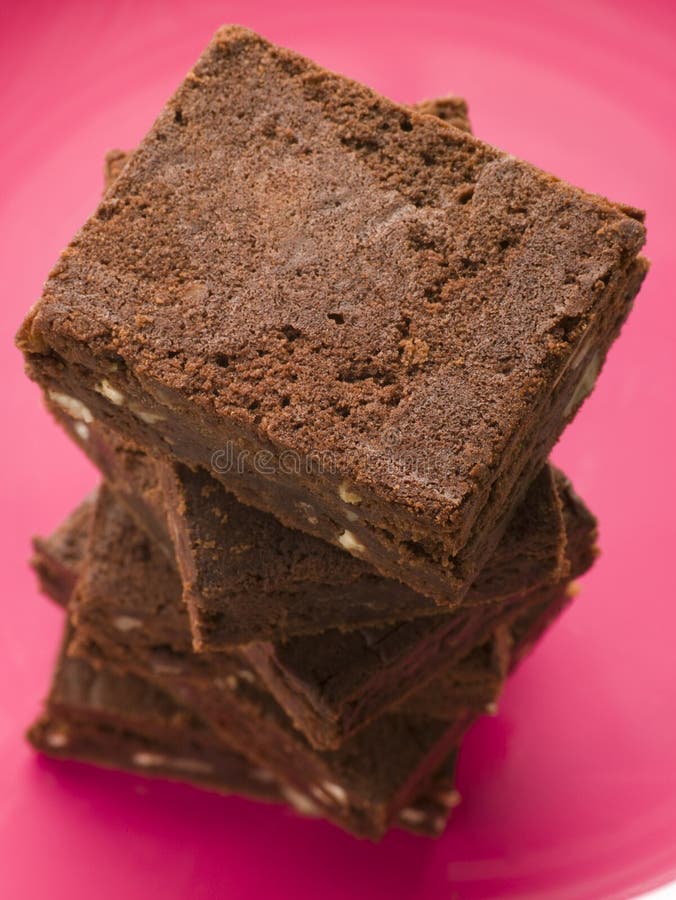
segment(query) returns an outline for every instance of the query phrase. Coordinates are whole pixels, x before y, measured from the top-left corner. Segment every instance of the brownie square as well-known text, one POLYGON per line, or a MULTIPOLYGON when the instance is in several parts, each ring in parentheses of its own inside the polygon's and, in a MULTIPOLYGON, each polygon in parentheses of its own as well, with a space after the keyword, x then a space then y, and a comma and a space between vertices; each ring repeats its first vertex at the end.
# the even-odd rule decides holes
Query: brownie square
MULTIPOLYGON (((283 640, 298 634, 322 632, 332 628, 348 631, 359 627, 385 624, 441 612, 437 604, 394 580, 378 577, 366 563, 346 555, 315 538, 285 529, 273 517, 244 506, 205 472, 170 462, 160 467, 166 503, 159 488, 156 468, 135 443, 121 439, 97 423, 86 424, 68 415, 63 408, 48 400, 49 409, 100 468, 106 479, 142 527, 172 555, 172 547, 168 532, 172 531, 179 570, 184 581, 184 596, 190 612, 194 646, 199 650, 217 650, 257 640, 283 640)), ((550 474, 544 471, 532 486, 510 524, 507 534, 471 589, 469 599, 494 601, 561 576, 564 536, 557 499, 550 474)), ((466 101, 455 96, 424 102, 413 107, 470 131, 466 101)), ((131 155, 116 149, 107 154, 104 171, 106 187, 112 184, 131 155)))
MULTIPOLYGON (((166 518, 173 541, 197 650, 223 650, 229 646, 263 640, 286 641, 297 635, 315 635, 331 629, 348 632, 366 626, 381 626, 424 617, 449 618, 443 607, 395 580, 381 577, 365 561, 350 556, 314 537, 284 527, 272 516, 244 506, 204 470, 192 470, 182 464, 158 463, 160 478, 165 498, 166 518)), ((552 471, 546 467, 535 479, 494 553, 471 587, 455 617, 467 616, 468 606, 498 602, 539 585, 559 579, 565 562, 565 536, 552 471)))
POLYGON ((459 602, 479 572, 556 439, 590 389, 645 274, 643 225, 621 208, 565 184, 429 115, 403 108, 241 28, 221 29, 121 173, 99 207, 62 256, 18 335, 31 375, 84 424, 94 416, 154 452, 209 468, 239 499, 368 561, 376 570, 449 607, 459 602))

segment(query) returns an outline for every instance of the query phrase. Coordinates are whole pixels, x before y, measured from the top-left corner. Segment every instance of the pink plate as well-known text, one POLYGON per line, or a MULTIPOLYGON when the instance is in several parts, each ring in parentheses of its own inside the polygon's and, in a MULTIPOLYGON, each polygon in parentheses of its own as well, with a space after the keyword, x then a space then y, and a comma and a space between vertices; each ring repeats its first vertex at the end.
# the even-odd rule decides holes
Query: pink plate
POLYGON ((676 13, 673 3, 570 0, 565 3, 487 0, 316 3, 291 0, 100 2, 4 3, 0 56, 3 138, 0 143, 2 288, 2 539, 5 600, 0 642, 0 896, 10 898, 171 898, 360 897, 378 900, 498 897, 626 897, 676 877, 676 603, 675 425, 676 365, 675 243, 676 77, 676 13), (93 208, 101 187, 101 160, 107 148, 134 146, 219 23, 238 21, 405 102, 453 91, 469 97, 475 131, 483 138, 589 189, 647 209, 653 270, 596 391, 554 454, 602 520, 602 556, 575 606, 508 686, 498 717, 477 724, 463 748, 458 778, 464 801, 443 839, 433 842, 395 833, 378 846, 356 842, 327 824, 303 820, 285 811, 77 765, 38 761, 21 739, 46 689, 62 616, 39 596, 26 563, 31 533, 51 530, 96 480, 95 473, 42 411, 37 389, 25 379, 11 338, 60 250, 93 208))

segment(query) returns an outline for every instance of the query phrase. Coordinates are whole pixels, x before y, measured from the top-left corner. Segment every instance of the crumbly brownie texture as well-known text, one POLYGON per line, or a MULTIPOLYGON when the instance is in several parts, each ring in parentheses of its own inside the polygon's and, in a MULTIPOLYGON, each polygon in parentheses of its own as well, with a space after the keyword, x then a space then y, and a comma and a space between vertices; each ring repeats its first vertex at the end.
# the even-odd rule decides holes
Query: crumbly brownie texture
MULTIPOLYGON (((278 781, 273 775, 231 748, 204 722, 147 681, 130 675, 121 675, 111 667, 94 668, 84 660, 66 656, 63 652, 58 659, 44 712, 29 731, 28 738, 36 749, 55 758, 80 760, 101 766, 164 779, 183 782, 223 794, 235 794, 271 802, 298 804, 306 815, 310 811, 307 802, 299 802, 295 791, 278 781)), ((454 751, 426 789, 409 808, 402 810, 395 825, 425 836, 436 836, 443 831, 451 811, 460 799, 454 785, 455 755, 454 751)))
MULTIPOLYGON (((420 113, 434 116, 463 131, 471 133, 472 131, 467 102, 464 98, 452 95, 414 103, 412 109, 420 113)), ((116 148, 107 152, 104 161, 104 186, 107 190, 120 174, 124 166, 133 152, 116 148)), ((631 213, 635 216, 641 212, 632 209, 631 213)))
POLYGON ((93 415, 153 451, 205 466, 248 503, 371 562, 377 570, 448 606, 459 601, 483 565, 559 434, 590 390, 645 274, 646 263, 636 258, 644 239, 643 224, 604 199, 584 194, 430 116, 405 109, 241 28, 221 28, 87 223, 62 256, 18 335, 31 375, 84 422, 93 415))
POLYGON ((337 746, 350 734, 396 699, 416 691, 409 705, 415 706, 420 687, 465 656, 469 647, 481 645, 498 625, 521 620, 524 636, 532 622, 540 622, 548 609, 553 609, 552 618, 560 611, 569 580, 583 574, 591 563, 596 542, 596 521, 579 499, 571 500, 572 488, 559 472, 557 479, 567 513, 568 544, 572 569, 557 584, 535 587, 501 602, 434 618, 419 619, 387 627, 363 629, 345 634, 330 631, 319 637, 298 637, 286 643, 257 642, 242 649, 243 653, 299 729, 318 747, 337 746))

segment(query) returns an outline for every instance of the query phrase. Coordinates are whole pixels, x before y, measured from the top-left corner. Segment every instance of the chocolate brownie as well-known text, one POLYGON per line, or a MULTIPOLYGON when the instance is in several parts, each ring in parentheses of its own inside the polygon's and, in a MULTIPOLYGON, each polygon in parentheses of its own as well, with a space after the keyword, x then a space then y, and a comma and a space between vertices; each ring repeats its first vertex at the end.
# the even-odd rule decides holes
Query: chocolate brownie
MULTIPOLYGON (((29 731, 28 738, 36 749, 54 758, 79 760, 148 776, 184 782, 224 794, 236 794, 267 801, 297 803, 306 814, 311 811, 306 796, 299 802, 296 792, 277 780, 272 774, 232 749, 211 729, 195 715, 148 682, 131 675, 120 675, 111 667, 92 668, 85 660, 66 656, 62 652, 56 665, 51 689, 43 713, 29 731)), ((454 751, 423 793, 415 798, 413 805, 401 811, 395 825, 426 836, 435 836, 442 832, 451 810, 460 800, 454 785, 455 755, 454 751)))
POLYGON ((85 424, 94 416, 152 451, 208 468, 243 501, 369 561, 383 575, 399 580, 447 607, 459 603, 483 565, 555 441, 591 388, 645 274, 646 262, 636 258, 645 237, 642 224, 617 205, 579 191, 433 117, 403 108, 241 28, 221 29, 59 262, 18 335, 30 375, 85 424))
MULTIPOLYGON (((491 639, 471 652, 447 675, 434 679, 434 691, 419 691, 409 700, 402 701, 400 707, 432 717, 445 718, 449 710, 463 702, 474 709, 481 710, 491 706, 500 692, 515 652, 512 633, 518 630, 519 640, 527 641, 529 647, 537 640, 532 623, 534 619, 543 631, 546 624, 537 618, 537 607, 533 606, 527 613, 510 627, 504 626, 496 628, 491 639)), ((63 607, 69 602, 79 575, 90 533, 96 497, 94 492, 79 506, 49 538, 35 538, 31 565, 37 573, 42 592, 63 607)))
POLYGON ((548 608, 553 619, 563 607, 567 584, 584 573, 593 560, 596 543, 596 521, 579 498, 574 496, 570 485, 559 472, 556 479, 565 504, 569 555, 572 568, 557 584, 533 587, 500 602, 448 614, 442 617, 420 619, 386 627, 363 629, 346 634, 328 632, 318 637, 297 637, 285 643, 258 642, 243 648, 242 652, 299 729, 319 748, 337 746, 350 734, 385 708, 414 691, 409 704, 415 709, 421 687, 465 656, 468 648, 482 645, 498 625, 521 621, 522 640, 527 641, 532 622, 540 623, 548 608))
POLYGON ((149 544, 125 542, 124 553, 118 551, 124 540, 118 531, 108 530, 109 547, 100 547, 100 559, 96 555, 97 540, 92 538, 75 600, 76 639, 72 651, 94 662, 115 664, 119 670, 151 680, 213 725, 226 742, 268 768, 298 792, 306 791, 308 783, 314 786, 313 801, 328 816, 352 830, 376 836, 384 830, 399 808, 405 807, 456 744, 463 730, 477 712, 460 708, 446 713, 451 722, 414 715, 389 714, 366 728, 337 751, 322 753, 312 750, 251 671, 235 655, 217 654, 218 668, 209 668, 205 657, 192 653, 188 644, 183 653, 166 642, 172 630, 167 623, 176 617, 172 599, 165 594, 167 564, 163 556, 149 544), (82 594, 96 591, 102 608, 97 616, 82 616, 82 594), (95 570, 99 583, 90 583, 95 570), (115 558, 123 560, 116 571, 115 558))
MULTIPOLYGON (((104 488, 93 518, 91 539, 88 545, 88 564, 83 569, 73 610, 73 617, 83 629, 99 635, 112 629, 135 647, 138 642, 145 650, 152 646, 153 666, 160 675, 182 669, 176 659, 188 659, 191 677, 226 680, 234 672, 247 671, 249 666, 242 652, 193 654, 188 627, 188 618, 180 596, 181 588, 177 574, 155 545, 143 534, 104 488), (119 583, 124 589, 115 590, 119 583)), ((450 688, 438 683, 447 680, 455 683, 456 670, 449 661, 430 688, 426 705, 429 710, 434 706, 434 696, 439 696, 436 717, 443 721, 454 714, 443 700, 450 688)), ((485 686, 489 694, 495 684, 492 670, 485 686)), ((465 655, 473 648, 467 646, 465 655)))
MULTIPOLYGON (((318 681, 317 665, 327 683, 326 702, 341 707, 338 714, 319 716, 312 726, 296 717, 296 721, 316 748, 337 747, 351 734, 408 695, 449 670, 474 647, 488 639, 495 626, 511 619, 522 609, 549 597, 549 586, 491 604, 479 605, 453 613, 363 632, 329 633, 313 639, 295 638, 278 649, 290 675, 301 678, 293 663, 307 652, 307 642, 312 639, 316 645, 309 653, 306 666, 299 666, 313 685, 318 681)), ((112 628, 146 640, 151 635, 154 643, 183 655, 191 651, 187 613, 181 599, 181 583, 173 567, 163 558, 157 558, 157 550, 106 491, 97 511, 88 569, 78 592, 77 619, 84 629, 96 633, 112 628), (147 596, 148 579, 142 568, 135 572, 129 562, 155 557, 151 582, 155 589, 151 597, 147 596), (134 578, 134 587, 120 593, 114 589, 123 571, 128 579, 134 578), (144 617, 136 617, 129 606, 130 597, 144 609, 144 617)), ((240 662, 245 654, 264 675, 269 686, 285 706, 290 702, 283 685, 284 672, 271 673, 265 669, 265 650, 255 643, 234 654, 240 662)), ((228 673, 232 664, 226 653, 201 653, 196 657, 193 669, 217 673, 224 667, 228 673)), ((441 718, 445 718, 448 710, 441 706, 441 718)))
MULTIPOLYGON (((309 779, 315 787, 314 803, 324 804, 324 813, 353 829, 382 830, 398 802, 408 806, 414 786, 428 777, 457 738, 458 712, 455 727, 416 715, 386 715, 347 741, 339 751, 318 753, 293 729, 284 714, 258 682, 254 673, 234 657, 229 672, 225 666, 226 654, 218 654, 219 670, 206 674, 204 656, 174 650, 166 645, 166 629, 160 620, 172 615, 162 597, 162 573, 152 569, 151 560, 135 546, 126 545, 127 560, 123 571, 116 571, 111 558, 125 542, 118 532, 110 532, 108 552, 102 547, 103 566, 96 564, 99 576, 109 584, 98 584, 99 601, 110 610, 108 623, 103 613, 95 621, 95 640, 82 635, 73 652, 85 653, 90 660, 111 661, 120 668, 151 679, 214 725, 225 740, 273 770, 299 792, 305 790, 309 779), (118 607, 104 599, 107 592, 126 598, 121 605, 127 618, 120 620, 118 607), (133 583, 140 570, 145 570, 138 586, 133 583), (384 747, 392 748, 392 756, 384 757, 384 747), (160 635, 156 642, 151 637, 153 630, 160 635), (332 788, 319 788, 326 781, 332 788)), ((84 578, 91 577, 86 568, 84 578)))
MULTIPOLYGON (((203 469, 193 470, 181 464, 159 463, 159 470, 166 500, 167 518, 184 587, 184 598, 189 609, 195 647, 199 650, 221 650, 231 645, 263 640, 285 640, 301 634, 315 634, 332 629, 349 632, 363 626, 378 625, 445 613, 439 605, 398 582, 379 576, 365 561, 350 557, 314 537, 287 529, 272 516, 242 505, 203 469)), ((559 579, 565 560, 564 536, 558 500, 549 468, 534 481, 494 554, 473 584, 457 616, 465 615, 468 604, 498 601, 541 584, 559 579)))
MULTIPOLYGON (((176 495, 170 499, 170 506, 189 503, 196 478, 199 492, 214 494, 212 504, 199 503, 199 519, 188 527, 197 528, 203 536, 193 553, 205 552, 204 543, 212 539, 207 529, 218 528, 218 541, 222 540, 223 517, 228 515, 228 534, 237 531, 234 553, 226 554, 232 543, 223 548, 226 557, 214 571, 212 550, 205 559, 187 560, 180 567, 186 584, 185 567, 194 566, 205 586, 198 596, 186 586, 183 595, 189 601, 195 645, 200 649, 220 649, 258 639, 283 639, 297 633, 318 633, 333 627, 346 629, 440 612, 436 603, 389 579, 384 584, 366 564, 354 558, 347 560, 341 551, 302 533, 294 532, 295 549, 289 554, 290 533, 273 518, 248 507, 243 507, 203 470, 183 482, 182 473, 185 467, 176 467, 176 495), (271 579, 264 574, 266 552, 270 554, 269 569, 280 572, 276 556, 288 557, 284 567, 294 565, 294 576, 286 592, 280 591, 280 578, 271 579), (298 560, 304 560, 304 571, 318 576, 313 580, 302 581, 298 560), (211 640, 209 636, 213 627, 226 631, 226 638, 211 640), (242 549, 257 542, 253 561, 242 549), (254 614, 264 617, 264 625, 254 625, 254 614), (233 601, 228 598, 237 590, 236 585, 241 585, 233 601), (225 584, 232 585, 223 600, 225 584), (268 581, 274 581, 273 590, 267 590, 268 581), (256 563, 252 573, 246 569, 256 563)), ((70 416, 62 407, 46 399, 49 410, 104 474, 107 482, 141 527, 172 556, 173 550, 167 526, 165 506, 154 462, 136 445, 95 422, 87 424, 70 416)), ((467 131, 471 131, 466 100, 451 96, 422 102, 413 107, 444 120, 467 131)), ((112 186, 131 153, 117 149, 107 152, 104 164, 105 188, 112 186)), ((537 538, 557 540, 543 528, 537 538)))
MULTIPOLYGON (((282 640, 299 633, 314 633, 333 628, 346 631, 428 615, 443 615, 438 605, 397 582, 377 576, 367 564, 311 536, 289 530, 271 516, 241 504, 204 470, 193 471, 180 464, 157 464, 136 445, 93 421, 84 429, 58 407, 48 402, 51 411, 97 466, 141 527, 169 553, 173 551, 167 528, 172 530, 196 650, 215 650, 266 638, 282 640), (158 468, 167 503, 159 487, 158 468)), ((565 538, 559 500, 550 467, 535 479, 493 556, 471 588, 465 605, 499 601, 565 575, 565 538)))

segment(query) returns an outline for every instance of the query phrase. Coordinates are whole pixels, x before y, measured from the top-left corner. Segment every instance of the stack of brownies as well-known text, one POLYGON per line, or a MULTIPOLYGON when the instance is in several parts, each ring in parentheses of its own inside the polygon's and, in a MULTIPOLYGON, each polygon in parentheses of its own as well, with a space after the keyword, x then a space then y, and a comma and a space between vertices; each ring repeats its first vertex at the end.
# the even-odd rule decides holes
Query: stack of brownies
POLYGON ((462 100, 447 100, 403 107, 238 27, 221 29, 134 153, 109 155, 103 202, 62 255, 18 336, 29 374, 43 387, 47 406, 102 472, 104 481, 50 538, 35 541, 34 564, 45 592, 68 609, 68 625, 45 711, 29 735, 42 751, 290 804, 302 813, 326 817, 356 835, 379 839, 392 826, 437 835, 455 804, 454 764, 462 736, 478 715, 494 712, 505 679, 572 597, 571 584, 595 559, 595 520, 546 456, 592 387, 645 275, 642 213, 576 189, 472 137, 462 100))

